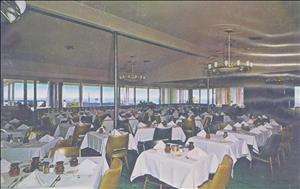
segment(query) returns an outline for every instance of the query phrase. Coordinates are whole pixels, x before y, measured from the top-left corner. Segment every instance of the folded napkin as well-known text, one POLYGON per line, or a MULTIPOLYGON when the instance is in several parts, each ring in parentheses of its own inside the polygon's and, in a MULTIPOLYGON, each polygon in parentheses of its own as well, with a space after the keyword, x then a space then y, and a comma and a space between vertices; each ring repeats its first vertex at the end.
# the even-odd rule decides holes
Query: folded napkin
POLYGON ((168 128, 166 127, 161 123, 159 123, 157 127, 158 128, 168 128))
POLYGON ((94 171, 96 167, 97 169, 97 164, 92 161, 88 159, 85 159, 84 161, 79 164, 77 168, 78 170, 78 174, 81 175, 90 175, 95 173, 94 171))
POLYGON ((253 119, 250 119, 246 122, 249 124, 253 124, 254 123, 253 119))
POLYGON ((64 118, 64 116, 60 114, 56 117, 59 118, 64 118))
POLYGON ((183 122, 181 121, 183 120, 179 119, 177 121, 176 119, 176 124, 181 123, 183 122))
POLYGON ((109 116, 108 116, 103 119, 106 121, 111 120, 113 119, 109 116))
POLYGON ((103 129, 103 133, 105 133, 106 132, 104 127, 100 127, 95 131, 98 132, 99 132, 101 128, 103 129))
POLYGON ((234 128, 229 124, 222 130, 232 130, 234 128))
POLYGON ((270 129, 274 128, 268 123, 267 122, 264 126, 269 129, 270 129))
POLYGON ((136 119, 133 115, 132 116, 127 119, 136 119))
POLYGON ((125 120, 125 118, 124 118, 119 115, 118 118, 118 119, 122 121, 123 120, 125 120))
POLYGON ((229 133, 228 136, 223 140, 231 142, 236 142, 240 140, 235 136, 229 133))
POLYGON ((116 136, 118 136, 122 135, 118 130, 114 129, 111 133, 111 135, 116 136))
POLYGON ((9 129, 15 126, 11 125, 13 124, 8 123, 4 125, 5 130, 6 129, 9 129))
POLYGON ((194 160, 198 160, 202 157, 204 157, 208 155, 206 152, 201 149, 197 147, 195 147, 195 148, 187 153, 186 156, 187 157, 194 160))
POLYGON ((257 134, 261 134, 262 132, 257 128, 253 128, 255 129, 251 129, 250 132, 251 133, 257 134))
POLYGON ((66 157, 65 156, 62 152, 56 151, 53 157, 53 164, 55 164, 55 163, 60 161, 64 161, 66 157))
POLYGON ((245 120, 246 119, 249 117, 245 115, 242 115, 241 118, 245 120))
POLYGON ((225 113, 223 112, 221 112, 220 115, 225 115, 225 113))
POLYGON ((206 137, 206 133, 207 134, 205 130, 202 130, 196 135, 202 137, 206 137))
POLYGON ((194 118, 196 119, 200 119, 201 121, 201 117, 198 115, 194 118))
POLYGON ((224 133, 224 131, 218 130, 216 133, 216 135, 223 135, 224 133))
POLYGON ((50 187, 48 186, 52 184, 57 177, 57 175, 55 174, 44 174, 41 172, 37 170, 36 170, 30 174, 25 178, 18 184, 17 185, 18 188, 34 188, 38 187, 38 186, 42 188, 43 187, 50 187))
POLYGON ((40 142, 49 142, 55 139, 54 137, 47 134, 46 135, 40 138, 39 141, 40 142))
POLYGON ((244 120, 241 124, 245 126, 249 126, 250 125, 246 122, 244 120))
POLYGON ((266 115, 262 115, 262 118, 267 119, 268 117, 266 115))
POLYGON ((181 115, 179 118, 180 119, 186 119, 186 117, 181 115))
POLYGON ((10 168, 10 165, 11 163, 7 161, 8 160, 2 158, 1 161, 1 174, 4 173, 5 173, 9 172, 10 168))
POLYGON ((279 126, 279 124, 273 119, 271 119, 270 122, 270 124, 275 126, 279 126))
POLYGON ((9 123, 13 124, 17 124, 21 121, 15 118, 10 121, 9 122, 9 123))
POLYGON ((262 131, 267 131, 269 130, 265 127, 261 125, 262 126, 258 126, 257 128, 262 131))
POLYGON ((153 124, 157 124, 157 121, 155 120, 151 123, 153 124))
POLYGON ((24 124, 23 124, 16 129, 18 130, 26 130, 30 128, 30 127, 24 124))
POLYGON ((153 148, 157 150, 165 149, 166 144, 161 140, 159 140, 155 146, 153 148))
POLYGON ((234 124, 234 126, 239 128, 243 125, 241 124, 238 122, 234 124))
POLYGON ((137 126, 137 127, 141 127, 142 128, 147 126, 145 123, 141 122, 139 122, 137 126))
POLYGON ((173 120, 168 123, 167 122, 167 126, 176 126, 176 125, 173 120))

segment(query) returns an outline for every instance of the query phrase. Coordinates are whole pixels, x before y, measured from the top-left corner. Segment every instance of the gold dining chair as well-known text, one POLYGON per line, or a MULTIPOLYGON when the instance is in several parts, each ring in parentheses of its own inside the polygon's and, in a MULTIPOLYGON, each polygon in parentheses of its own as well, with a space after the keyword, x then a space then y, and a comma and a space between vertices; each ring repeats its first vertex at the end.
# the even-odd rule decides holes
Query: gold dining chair
POLYGON ((126 166, 129 171, 128 159, 127 161, 128 148, 129 134, 126 134, 117 136, 110 135, 108 138, 108 140, 106 146, 106 156, 109 160, 109 162, 112 162, 112 159, 115 158, 124 158, 126 165, 126 166))
POLYGON ((230 175, 231 175, 233 161, 231 157, 227 155, 225 155, 214 176, 212 180, 210 180, 202 185, 203 186, 198 187, 198 189, 225 189, 227 186, 230 179, 230 175))
POLYGON ((51 158, 51 160, 54 156, 56 152, 64 153, 63 154, 67 157, 77 156, 76 157, 80 156, 80 148, 76 147, 56 147, 58 148, 54 148, 50 150, 48 154, 48 158, 51 158))
POLYGON ((195 121, 194 116, 189 116, 188 118, 184 120, 183 126, 183 130, 187 137, 188 138, 194 136, 196 131, 195 121))
POLYGON ((110 169, 106 171, 102 179, 98 189, 117 189, 119 185, 119 180, 121 175, 122 169, 122 163, 120 159, 116 158, 115 157, 112 161, 110 169))

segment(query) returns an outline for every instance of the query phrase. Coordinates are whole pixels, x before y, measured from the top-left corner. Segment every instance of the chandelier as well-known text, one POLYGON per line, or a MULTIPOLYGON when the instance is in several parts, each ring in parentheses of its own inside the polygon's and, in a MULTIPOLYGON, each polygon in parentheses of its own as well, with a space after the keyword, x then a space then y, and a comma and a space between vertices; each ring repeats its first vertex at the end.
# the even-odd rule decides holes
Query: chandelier
POLYGON ((131 62, 131 72, 129 73, 124 73, 120 75, 119 79, 125 81, 129 82, 133 82, 142 81, 146 79, 146 76, 142 75, 144 74, 135 73, 134 70, 134 62, 130 61, 128 62, 131 62))
MULTIPOLYGON (((23 14, 26 8, 26 3, 24 0, 16 1, 10 1, 4 0, 2 1, 1 2, 1 15, 4 15, 3 16, 3 20, 6 19, 9 23, 13 23, 14 21, 19 19, 21 15, 22 14, 23 14)), ((2 21, 2 16, 1 17, 1 23, 2 21)))
POLYGON ((239 60, 238 60, 235 62, 231 61, 231 34, 233 31, 232 29, 228 29, 224 31, 227 33, 228 44, 227 51, 228 55, 227 56, 227 60, 224 61, 224 63, 215 62, 213 63, 209 63, 208 66, 208 74, 220 74, 236 72, 245 72, 251 70, 253 66, 253 63, 248 60, 244 62, 242 62, 239 60))

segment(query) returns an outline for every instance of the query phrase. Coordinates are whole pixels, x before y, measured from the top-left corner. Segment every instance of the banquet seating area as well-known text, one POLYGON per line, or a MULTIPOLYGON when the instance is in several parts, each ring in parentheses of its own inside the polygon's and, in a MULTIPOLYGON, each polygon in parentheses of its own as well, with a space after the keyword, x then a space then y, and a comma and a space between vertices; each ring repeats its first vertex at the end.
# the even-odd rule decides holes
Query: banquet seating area
POLYGON ((300 111, 300 83, 299 42, 300 2, 235 1, 231 2, 129 1, 11 1, 3 0, 1 7, 1 188, 32 189, 48 188, 73 189, 243 189, 261 188, 274 189, 300 189, 300 111))

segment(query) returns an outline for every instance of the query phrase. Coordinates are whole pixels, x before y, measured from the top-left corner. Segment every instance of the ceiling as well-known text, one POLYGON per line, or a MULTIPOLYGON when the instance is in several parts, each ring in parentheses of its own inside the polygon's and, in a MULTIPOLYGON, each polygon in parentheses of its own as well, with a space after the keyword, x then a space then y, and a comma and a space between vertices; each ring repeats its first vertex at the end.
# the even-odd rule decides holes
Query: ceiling
MULTIPOLYGON (((111 33, 47 14, 42 13, 53 7, 59 9, 64 5, 70 6, 61 8, 70 14, 77 15, 73 19, 91 19, 92 11, 96 14, 103 15, 116 21, 102 26, 107 28, 117 26, 120 32, 130 31, 133 33, 139 31, 139 38, 150 36, 163 44, 158 46, 122 36, 118 37, 119 73, 130 71, 130 60, 135 61, 134 70, 147 76, 146 84, 169 83, 186 85, 187 80, 192 86, 195 80, 205 78, 207 64, 216 61, 223 61, 223 55, 226 51, 224 29, 233 28, 232 41, 232 54, 233 60, 251 60, 255 66, 252 72, 240 75, 240 77, 277 72, 285 73, 295 70, 300 70, 300 2, 259 2, 255 1, 241 2, 236 1, 228 2, 223 1, 205 2, 183 2, 135 1, 131 2, 121 1, 81 1, 79 2, 46 2, 44 7, 35 12, 34 2, 31 9, 27 9, 21 19, 12 24, 1 23, 1 75, 11 77, 15 76, 90 81, 113 82, 113 37, 111 33), (163 47, 174 44, 179 47, 194 50, 199 56, 190 55, 163 47), (71 10, 71 6, 80 6, 80 10, 71 10)), ((54 13, 64 16, 64 11, 54 13)), ((106 21, 98 20, 100 25, 106 21)))

